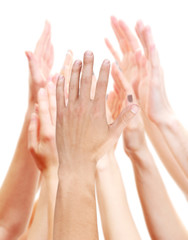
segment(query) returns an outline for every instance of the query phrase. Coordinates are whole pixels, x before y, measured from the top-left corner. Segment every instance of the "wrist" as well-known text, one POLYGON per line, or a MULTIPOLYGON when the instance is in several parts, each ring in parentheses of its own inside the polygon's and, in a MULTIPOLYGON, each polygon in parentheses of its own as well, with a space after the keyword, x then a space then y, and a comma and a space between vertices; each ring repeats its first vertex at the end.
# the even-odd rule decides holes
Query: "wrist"
POLYGON ((166 126, 167 125, 172 121, 174 121, 175 117, 175 116, 174 112, 170 109, 167 110, 167 109, 163 111, 162 114, 157 114, 154 118, 150 118, 151 121, 158 127, 166 126))
POLYGON ((138 149, 134 151, 132 151, 126 152, 129 157, 130 158, 134 168, 145 170, 151 169, 150 168, 152 164, 153 166, 153 161, 151 155, 147 146, 147 144, 144 144, 143 146, 138 149))
POLYGON ((51 167, 50 167, 46 169, 45 168, 42 172, 42 174, 46 180, 48 178, 49 179, 58 179, 58 167, 57 166, 53 166, 51 167))
POLYGON ((97 162, 96 169, 98 173, 102 172, 106 172, 107 171, 114 166, 114 162, 116 164, 115 154, 114 151, 110 151, 112 152, 109 152, 106 154, 97 162))
POLYGON ((66 178, 83 178, 87 179, 91 178, 91 179, 95 178, 96 168, 96 164, 93 160, 93 162, 87 161, 76 161, 72 163, 71 161, 71 163, 68 161, 65 160, 59 164, 58 172, 58 176, 59 180, 66 178))

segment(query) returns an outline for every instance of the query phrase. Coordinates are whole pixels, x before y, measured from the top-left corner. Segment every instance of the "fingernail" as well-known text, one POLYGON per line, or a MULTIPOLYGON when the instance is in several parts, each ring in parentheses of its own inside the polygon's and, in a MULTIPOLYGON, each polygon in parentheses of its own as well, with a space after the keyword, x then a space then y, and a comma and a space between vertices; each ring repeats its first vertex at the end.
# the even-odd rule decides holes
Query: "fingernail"
POLYGON ((133 96, 132 95, 128 95, 127 98, 128 102, 131 102, 129 103, 133 102, 133 96))
POLYGON ((134 115, 135 114, 139 111, 139 106, 137 105, 132 105, 131 107, 131 111, 134 115))
POLYGON ((75 63, 75 65, 79 65, 78 66, 82 64, 83 63, 79 60, 76 60, 75 63))
POLYGON ((106 58, 103 62, 104 65, 110 65, 110 61, 107 59, 106 58))
POLYGON ((94 54, 92 52, 88 50, 88 51, 85 52, 85 55, 88 56, 92 56, 94 54))

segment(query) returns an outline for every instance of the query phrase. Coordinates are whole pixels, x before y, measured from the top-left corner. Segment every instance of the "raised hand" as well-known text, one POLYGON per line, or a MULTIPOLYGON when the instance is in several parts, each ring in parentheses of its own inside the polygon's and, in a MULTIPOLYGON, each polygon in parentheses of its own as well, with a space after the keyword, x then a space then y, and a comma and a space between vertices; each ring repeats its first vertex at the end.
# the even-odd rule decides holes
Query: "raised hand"
MULTIPOLYGON (((110 66, 109 61, 104 61, 101 67, 94 100, 90 99, 93 69, 93 62, 94 58, 92 53, 86 52, 84 56, 83 74, 82 72, 80 91, 79 90, 79 82, 81 67, 82 66, 80 61, 76 61, 73 65, 70 87, 68 106, 65 105, 63 89, 63 81, 59 81, 57 88, 57 117, 57 145, 62 156, 60 158, 64 159, 68 158, 75 159, 80 155, 87 158, 98 160, 105 152, 109 150, 109 146, 112 146, 117 140, 126 125, 126 121, 134 115, 134 109, 131 113, 131 107, 123 111, 115 123, 109 126, 107 123, 106 118, 105 103, 106 91, 110 66), (68 156, 64 156, 67 150, 65 149, 70 149, 68 156)), ((138 108, 135 104, 133 107, 138 108)))
POLYGON ((131 83, 135 91, 136 97, 137 95, 138 81, 138 68, 136 60, 136 53, 139 49, 139 43, 136 37, 122 20, 118 20, 114 17, 111 17, 111 24, 114 32, 118 41, 122 54, 122 59, 119 55, 115 50, 108 39, 105 39, 106 44, 109 49, 114 57, 119 66, 123 73, 125 78, 131 83))
MULTIPOLYGON (((113 118, 114 119, 116 119, 120 112, 122 108, 129 104, 133 102, 137 103, 137 101, 133 90, 131 85, 125 78, 123 74, 120 70, 116 64, 113 64, 112 69, 112 76, 114 80, 114 91, 110 93, 109 97, 108 98, 108 105, 113 118)), ((123 136, 124 148, 127 153, 134 150, 135 151, 139 149, 145 143, 144 132, 144 127, 140 113, 138 113, 127 125, 123 132, 123 136)))
POLYGON ((26 55, 28 60, 30 73, 29 80, 29 101, 33 103, 33 102, 36 103, 38 90, 45 87, 49 79, 51 70, 53 65, 54 57, 54 53, 53 46, 51 42, 51 28, 50 23, 46 21, 44 29, 42 34, 36 46, 34 53, 26 51, 26 55))
POLYGON ((58 159, 55 138, 56 116, 56 90, 55 85, 51 80, 47 86, 47 91, 45 88, 41 88, 38 93, 38 109, 31 115, 31 119, 29 127, 28 144, 29 149, 32 154, 39 169, 41 172, 49 171, 51 167, 56 169, 58 165, 58 159))
POLYGON ((170 114, 172 114, 172 110, 168 101, 164 85, 164 80, 163 71, 161 67, 159 58, 158 54, 152 35, 150 27, 146 26, 140 21, 136 25, 136 31, 139 38, 143 46, 145 55, 145 60, 141 53, 142 52, 138 52, 136 58, 138 63, 140 84, 139 87, 139 96, 142 106, 150 120, 154 122, 160 122, 170 114))

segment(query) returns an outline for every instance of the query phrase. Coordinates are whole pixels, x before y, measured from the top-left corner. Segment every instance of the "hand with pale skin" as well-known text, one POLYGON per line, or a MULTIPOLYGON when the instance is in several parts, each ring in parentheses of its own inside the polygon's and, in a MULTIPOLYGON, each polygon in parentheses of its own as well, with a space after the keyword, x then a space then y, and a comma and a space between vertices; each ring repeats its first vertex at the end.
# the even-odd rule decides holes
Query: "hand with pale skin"
POLYGON ((53 240, 53 228, 54 214, 56 195, 57 188, 58 182, 57 176, 58 164, 58 157, 55 138, 56 116, 56 86, 51 80, 47 85, 47 89, 41 88, 38 93, 38 106, 36 111, 31 115, 31 119, 28 131, 29 131, 28 138, 28 147, 33 157, 38 168, 41 172, 42 177, 41 190, 32 225, 30 227, 27 234, 27 240, 38 239, 44 239, 53 240))
POLYGON ((0 238, 3 240, 17 239, 25 232, 28 224, 36 192, 38 188, 38 183, 40 174, 31 154, 28 149, 27 143, 28 135, 28 130, 31 114, 33 111, 34 106, 37 101, 37 93, 40 87, 44 87, 46 85, 53 63, 53 47, 50 38, 51 36, 49 23, 46 23, 43 33, 37 44, 34 54, 30 52, 25 52, 29 61, 30 74, 29 81, 29 101, 27 110, 25 116, 24 122, 12 162, 0 191, 0 238))
MULTIPOLYGON (((123 136, 123 140, 125 153, 129 156, 132 162, 135 174, 136 183, 142 207, 146 222, 151 238, 158 240, 163 239, 165 240, 172 239, 176 240, 181 239, 187 239, 188 234, 185 228, 177 215, 169 198, 164 185, 156 167, 154 161, 146 143, 143 124, 140 114, 137 114, 134 119, 128 123, 124 131, 123 136)), ((119 114, 118 106, 121 99, 115 94, 111 94, 111 98, 108 102, 112 116, 115 116, 119 114), (112 101, 116 102, 113 106, 111 102, 112 101)), ((112 70, 112 75, 114 79, 115 83, 122 82, 126 82, 122 73, 115 64, 112 70)), ((127 96, 124 101, 130 100, 131 87, 129 83, 126 83, 127 88, 121 89, 119 91, 125 91, 127 96)), ((135 98, 133 91, 132 92, 132 98, 135 98)))
MULTIPOLYGON (((127 64, 127 67, 123 67, 124 63, 124 57, 122 61, 117 57, 118 55, 112 46, 109 48, 119 65, 126 80, 131 84, 138 102, 141 106, 142 112, 142 116, 144 124, 145 129, 159 156, 170 174, 174 179, 178 185, 187 196, 188 194, 188 180, 186 176, 179 163, 178 159, 173 153, 172 149, 166 141, 164 137, 159 129, 154 123, 155 122, 166 119, 167 115, 172 117, 172 111, 168 102, 164 88, 164 84, 162 72, 160 65, 158 68, 160 73, 156 73, 157 65, 154 72, 160 77, 160 84, 158 83, 157 89, 161 91, 158 93, 150 93, 150 97, 153 98, 149 100, 149 88, 152 88, 151 83, 152 83, 156 80, 150 81, 153 74, 152 72, 151 74, 152 66, 148 57, 149 55, 149 50, 146 49, 147 44, 146 43, 146 38, 148 35, 151 39, 147 41, 148 45, 150 42, 153 48, 154 44, 152 43, 151 32, 149 34, 146 34, 149 28, 147 27, 144 34, 143 28, 143 24, 139 21, 136 26, 136 31, 142 45, 144 39, 143 47, 145 52, 144 56, 139 48, 139 44, 138 40, 134 34, 132 33, 124 22, 113 17, 112 16, 111 23, 112 21, 112 26, 118 40, 121 49, 123 49, 124 56, 132 54, 130 59, 129 57, 129 64, 127 64), (154 100, 158 102, 155 107, 151 105, 155 104, 154 100), (160 111, 160 113, 158 112, 156 117, 156 111, 160 111), (161 109, 158 108, 160 103, 161 109), (154 119, 155 117, 155 121, 150 121, 154 119), (125 53, 127 48, 127 54, 125 53), (130 46, 129 48, 126 46, 130 46), (163 107, 161 106, 163 103, 163 107)), ((115 83, 114 89, 114 93, 112 95, 118 92, 121 86, 115 83)), ((158 58, 158 54, 155 48, 155 52, 152 56, 154 57, 154 55, 158 58)), ((152 90, 156 90, 154 86, 152 90)), ((121 105, 121 100, 118 104, 121 105)), ((155 61, 154 59, 155 63, 160 60, 155 61)))
POLYGON ((188 135, 187 131, 181 124, 172 110, 168 101, 165 90, 163 73, 161 68, 158 54, 152 35, 150 27, 144 26, 141 21, 137 23, 136 28, 137 33, 144 48, 149 70, 147 75, 144 75, 144 65, 142 59, 138 53, 138 64, 140 68, 140 73, 142 77, 140 84, 142 89, 142 83, 146 89, 147 93, 145 96, 143 93, 142 101, 145 108, 146 113, 150 119, 159 129, 174 156, 181 167, 185 175, 188 176, 188 164, 187 166, 188 158, 188 153, 187 149, 188 145, 187 143, 188 135))
POLYGON ((116 61, 123 73, 125 78, 131 83, 134 88, 136 96, 137 96, 138 81, 137 77, 138 75, 138 69, 136 59, 136 53, 140 47, 140 46, 137 40, 134 36, 131 31, 128 27, 123 21, 119 20, 117 20, 114 16, 112 17, 111 18, 111 25, 114 32, 118 41, 122 54, 122 58, 120 57, 118 53, 113 47, 108 39, 105 39, 105 42, 108 48, 114 57, 116 61))
POLYGON ((96 214, 95 191, 95 174, 97 161, 115 144, 128 121, 134 116, 138 109, 137 105, 132 105, 123 111, 115 122, 111 125, 107 125, 105 106, 106 93, 110 64, 108 60, 104 61, 101 67, 96 87, 95 95, 93 100, 91 100, 91 90, 93 70, 93 65, 94 57, 92 52, 87 51, 84 55, 83 64, 82 68, 82 62, 78 60, 73 64, 69 90, 68 105, 65 104, 64 85, 64 79, 59 79, 57 86, 57 114, 56 137, 59 160, 59 172, 58 170, 59 182, 56 203, 54 230, 54 239, 98 239, 96 214), (82 73, 80 77, 81 67, 82 73))
POLYGON ((34 53, 27 51, 26 50, 26 55, 28 60, 30 73, 29 80, 29 101, 35 103, 37 102, 37 94, 39 89, 46 86, 47 83, 49 79, 54 60, 54 53, 53 46, 51 42, 51 28, 50 23, 46 21, 44 29, 42 34, 36 46, 34 53))

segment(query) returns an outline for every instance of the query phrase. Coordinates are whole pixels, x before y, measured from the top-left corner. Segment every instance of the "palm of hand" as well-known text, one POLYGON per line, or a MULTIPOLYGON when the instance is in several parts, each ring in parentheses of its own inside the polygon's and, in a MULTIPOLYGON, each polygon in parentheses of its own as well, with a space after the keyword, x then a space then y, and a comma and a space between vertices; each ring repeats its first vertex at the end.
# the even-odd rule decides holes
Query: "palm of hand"
POLYGON ((28 59, 30 72, 29 80, 30 94, 30 99, 35 102, 36 102, 37 98, 38 89, 46 87, 46 85, 49 79, 51 70, 53 65, 54 54, 53 50, 53 46, 51 42, 51 31, 49 23, 46 23, 45 26, 44 30, 38 42, 34 53, 29 52, 25 52, 28 59))

